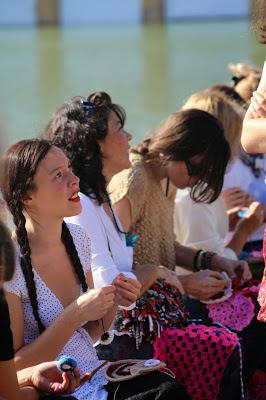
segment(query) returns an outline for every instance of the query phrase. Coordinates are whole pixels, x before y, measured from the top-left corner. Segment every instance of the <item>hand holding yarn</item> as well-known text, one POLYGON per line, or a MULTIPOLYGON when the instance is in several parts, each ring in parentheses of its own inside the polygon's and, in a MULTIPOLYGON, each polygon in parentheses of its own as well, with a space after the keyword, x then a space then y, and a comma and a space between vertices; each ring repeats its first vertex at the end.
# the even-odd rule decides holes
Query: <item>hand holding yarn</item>
POLYGON ((57 362, 57 368, 62 372, 73 372, 74 370, 77 366, 78 365, 76 360, 73 358, 66 356, 61 356, 59 360, 57 362))
MULTIPOLYGON (((67 372, 68 374, 67 373, 68 378, 70 376, 69 372, 70 372, 74 375, 73 376, 77 373, 78 369, 77 370, 78 365, 77 361, 73 358, 65 355, 60 357, 56 364, 58 370, 62 372, 66 375, 67 372)), ((107 361, 103 361, 98 367, 93 370, 89 372, 86 372, 81 378, 79 374, 78 375, 79 381, 79 385, 83 385, 85 382, 90 381, 95 374, 103 367, 109 362, 107 361)))
POLYGON ((73 368, 71 373, 62 371, 58 369, 58 362, 54 361, 50 362, 45 362, 36 366, 32 367, 32 373, 30 381, 32 386, 36 387, 40 391, 48 393, 55 393, 66 394, 73 393, 82 383, 80 377, 79 369, 76 367, 73 368))
POLYGON ((164 279, 166 283, 178 289, 181 294, 183 295, 185 292, 183 287, 176 273, 163 266, 159 266, 158 269, 158 278, 160 279, 164 279))
POLYGON ((113 282, 112 282, 116 289, 115 300, 118 305, 124 306, 128 307, 129 306, 137 300, 140 296, 141 284, 138 280, 126 277, 125 275, 121 274, 119 274, 114 280, 113 282))
POLYGON ((189 275, 183 276, 182 279, 182 283, 186 293, 191 296, 200 300, 208 300, 217 294, 224 291, 228 284, 228 280, 223 276, 221 272, 205 269, 207 270, 202 270, 189 275))
POLYGON ((78 314, 78 318, 81 323, 89 321, 95 321, 101 319, 108 311, 108 310, 114 306, 115 287, 111 285, 102 288, 92 289, 89 290, 78 298, 75 303, 76 310, 75 310, 78 314))

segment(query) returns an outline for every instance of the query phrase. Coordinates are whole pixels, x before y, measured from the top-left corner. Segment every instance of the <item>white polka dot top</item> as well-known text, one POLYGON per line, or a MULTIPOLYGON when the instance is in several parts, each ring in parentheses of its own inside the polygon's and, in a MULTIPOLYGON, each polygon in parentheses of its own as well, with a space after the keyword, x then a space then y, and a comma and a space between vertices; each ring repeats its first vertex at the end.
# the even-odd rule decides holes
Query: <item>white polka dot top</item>
MULTIPOLYGON (((96 368, 103 361, 99 361, 91 338, 85 329, 79 328, 73 335, 65 345, 58 358, 62 355, 66 355, 74 357, 78 362, 78 366, 82 374, 96 368)), ((5 290, 18 296, 22 299, 24 315, 24 344, 28 344, 38 337, 39 333, 37 324, 33 314, 24 277, 22 272, 18 254, 16 268, 14 276, 12 280, 5 283, 5 290)), ((43 324, 47 327, 64 311, 63 307, 60 301, 46 285, 37 272, 33 270, 36 287, 40 318, 43 324)), ((67 224, 69 230, 71 234, 85 274, 90 270, 91 258, 90 240, 85 232, 80 226, 72 224, 67 224)), ((107 382, 104 377, 104 369, 101 369, 93 378, 91 381, 86 383, 75 392, 75 397, 79 400, 92 399, 103 400, 107 400, 107 393, 103 387, 107 382)), ((80 289, 82 294, 82 286, 80 289)))

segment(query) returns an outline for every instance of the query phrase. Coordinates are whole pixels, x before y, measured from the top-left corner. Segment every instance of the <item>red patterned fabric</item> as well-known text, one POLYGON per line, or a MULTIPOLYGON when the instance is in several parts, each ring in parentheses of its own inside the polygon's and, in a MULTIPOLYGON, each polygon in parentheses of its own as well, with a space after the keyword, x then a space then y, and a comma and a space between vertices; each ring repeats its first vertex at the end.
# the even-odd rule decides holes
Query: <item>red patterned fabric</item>
POLYGON ((266 398, 266 374, 265 372, 257 369, 253 376, 252 381, 248 389, 248 393, 246 396, 246 400, 265 400, 266 398))
POLYGON ((167 329, 162 332, 161 337, 157 337, 154 346, 155 353, 154 357, 166 363, 167 367, 173 371, 178 382, 184 386, 192 400, 216 400, 219 392, 220 384, 227 362, 230 356, 238 343, 237 335, 220 327, 190 324, 186 329, 167 329))
MULTIPOLYGON (((258 301, 261 307, 257 317, 259 321, 266 322, 266 268, 264 268, 264 272, 260 288, 258 296, 258 301)), ((266 260, 266 230, 264 233, 263 249, 264 263, 266 260)))

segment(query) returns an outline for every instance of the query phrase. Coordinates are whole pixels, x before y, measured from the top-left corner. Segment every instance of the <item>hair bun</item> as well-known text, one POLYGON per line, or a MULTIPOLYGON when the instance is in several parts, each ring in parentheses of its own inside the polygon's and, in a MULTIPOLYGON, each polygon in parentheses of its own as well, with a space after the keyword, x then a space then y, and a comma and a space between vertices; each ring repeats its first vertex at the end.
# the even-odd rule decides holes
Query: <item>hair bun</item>
POLYGON ((261 73, 261 69, 251 65, 243 63, 239 63, 235 64, 232 63, 228 65, 228 68, 232 74, 238 78, 244 78, 249 76, 250 75, 255 75, 259 77, 260 77, 261 73))
POLYGON ((105 92, 95 92, 91 94, 90 94, 87 99, 90 102, 94 105, 98 107, 109 107, 112 103, 111 97, 105 92))

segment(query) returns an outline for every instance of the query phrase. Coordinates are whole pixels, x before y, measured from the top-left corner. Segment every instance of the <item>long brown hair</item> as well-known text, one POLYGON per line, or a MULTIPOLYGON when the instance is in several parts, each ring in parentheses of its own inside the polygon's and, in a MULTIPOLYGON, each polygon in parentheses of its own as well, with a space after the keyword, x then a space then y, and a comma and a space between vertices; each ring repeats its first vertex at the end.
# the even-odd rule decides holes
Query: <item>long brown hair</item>
POLYGON ((232 157, 239 154, 240 150, 240 138, 242 127, 243 120, 244 116, 244 112, 243 108, 232 101, 228 100, 225 96, 220 93, 216 92, 211 92, 209 89, 208 91, 200 92, 195 93, 188 98, 182 108, 185 109, 196 108, 207 112, 216 117, 222 123, 224 130, 225 137, 230 145, 231 153, 232 157))
POLYGON ((132 152, 142 154, 147 162, 158 161, 165 163, 169 161, 182 161, 187 160, 195 156, 200 156, 198 180, 193 187, 190 193, 191 198, 195 201, 200 202, 212 202, 217 199, 222 189, 225 170, 230 157, 230 147, 224 136, 223 128, 218 119, 206 112, 195 109, 190 109, 177 112, 172 114, 160 124, 158 128, 152 136, 144 141, 139 145, 133 148, 132 152))

